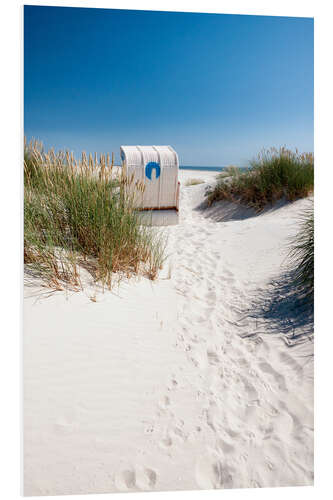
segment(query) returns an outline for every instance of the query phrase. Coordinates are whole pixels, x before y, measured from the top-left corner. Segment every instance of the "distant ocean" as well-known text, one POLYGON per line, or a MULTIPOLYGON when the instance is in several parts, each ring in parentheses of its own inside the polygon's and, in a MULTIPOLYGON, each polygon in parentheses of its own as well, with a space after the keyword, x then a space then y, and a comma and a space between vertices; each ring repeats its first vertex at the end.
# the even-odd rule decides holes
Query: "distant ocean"
MULTIPOLYGON (((200 171, 207 171, 220 172, 224 170, 229 167, 215 166, 184 166, 180 165, 179 168, 181 170, 200 171)), ((247 168, 245 167, 237 167, 241 170, 245 170, 247 168)), ((119 165, 120 167, 123 165, 119 165)))
POLYGON ((219 172, 225 169, 227 167, 208 166, 180 166, 179 168, 182 170, 202 171, 214 171, 219 172))

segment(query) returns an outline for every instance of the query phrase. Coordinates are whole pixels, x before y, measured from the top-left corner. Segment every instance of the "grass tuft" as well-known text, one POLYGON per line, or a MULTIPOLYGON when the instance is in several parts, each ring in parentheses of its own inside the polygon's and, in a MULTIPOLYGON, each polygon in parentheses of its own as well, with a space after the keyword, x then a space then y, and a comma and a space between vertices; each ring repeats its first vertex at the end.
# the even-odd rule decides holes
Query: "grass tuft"
MULTIPOLYGON (((85 268, 95 280, 110 288, 116 275, 117 281, 120 277, 141 274, 154 279, 162 265, 165 244, 163 238, 149 227, 141 225, 132 201, 126 194, 129 180, 124 178, 114 170, 114 159, 110 160, 109 155, 87 155, 83 152, 80 160, 76 160, 70 152, 45 151, 39 142, 25 142, 24 153, 24 259, 26 266, 36 274, 49 286, 54 289, 61 289, 69 287, 75 290, 82 288, 80 269, 85 268)), ((138 190, 142 192, 143 187, 138 185, 138 190)))
POLYGON ((313 200, 310 205, 300 219, 301 225, 295 239, 293 240, 289 256, 294 268, 293 279, 294 283, 307 298, 313 300, 314 292, 314 219, 313 200))
POLYGON ((238 167, 231 165, 227 167, 215 177, 219 180, 224 179, 229 177, 233 177, 239 174, 240 173, 240 169, 238 167))
POLYGON ((208 205, 220 200, 226 200, 241 203, 251 207, 260 212, 265 206, 285 197, 289 202, 307 196, 313 192, 314 182, 314 158, 312 153, 304 153, 300 154, 296 149, 295 153, 285 148, 276 149, 272 148, 261 152, 257 158, 250 163, 250 167, 244 171, 235 168, 231 169, 228 176, 224 171, 219 177, 215 187, 207 193, 207 199, 208 205))
POLYGON ((185 186, 186 186, 198 185, 204 183, 204 180, 196 178, 191 178, 186 181, 185 186))

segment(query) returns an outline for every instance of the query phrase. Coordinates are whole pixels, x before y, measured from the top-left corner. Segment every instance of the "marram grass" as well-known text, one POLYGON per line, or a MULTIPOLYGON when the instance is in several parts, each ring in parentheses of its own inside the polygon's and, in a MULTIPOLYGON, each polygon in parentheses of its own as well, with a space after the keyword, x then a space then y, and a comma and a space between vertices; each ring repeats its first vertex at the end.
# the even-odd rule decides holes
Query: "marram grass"
POLYGON ((204 180, 203 180, 199 178, 191 178, 186 181, 185 186, 189 186, 198 185, 204 183, 204 180))
MULTIPOLYGON (((69 287, 76 289, 82 288, 80 269, 86 269, 95 281, 109 287, 122 277, 141 274, 155 280, 164 259, 165 242, 162 236, 150 227, 142 226, 131 200, 126 194, 125 186, 132 180, 122 178, 115 170, 113 157, 82 154, 81 160, 76 160, 72 154, 65 152, 44 151, 41 143, 25 141, 24 154, 24 260, 27 267, 41 278, 50 288, 59 289, 69 287)), ((137 185, 137 191, 145 189, 142 185, 137 185)))
POLYGON ((313 300, 314 294, 314 219, 313 200, 309 201, 309 206, 302 215, 300 219, 300 228, 295 238, 291 243, 291 248, 289 256, 294 268, 293 279, 294 277, 294 286, 298 287, 303 294, 309 299, 313 300))
POLYGON ((278 200, 284 198, 290 201, 305 197, 313 192, 314 182, 314 158, 312 153, 304 153, 300 154, 297 150, 294 152, 284 148, 277 149, 271 148, 260 153, 257 159, 252 161, 249 168, 245 172, 235 169, 230 169, 228 180, 225 171, 219 176, 215 187, 207 193, 208 206, 221 199, 244 204, 253 208, 259 212, 268 204, 273 204, 278 200))

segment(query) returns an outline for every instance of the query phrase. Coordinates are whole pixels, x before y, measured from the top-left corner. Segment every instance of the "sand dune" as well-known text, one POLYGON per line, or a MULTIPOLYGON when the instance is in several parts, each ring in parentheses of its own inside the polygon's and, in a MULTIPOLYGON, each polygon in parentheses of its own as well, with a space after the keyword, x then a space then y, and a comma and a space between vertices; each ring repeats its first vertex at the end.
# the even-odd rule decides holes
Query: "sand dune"
POLYGON ((121 284, 120 288, 106 293, 88 287, 84 292, 68 294, 58 292, 46 298, 35 285, 26 288, 24 319, 24 493, 29 495, 161 490, 309 485, 313 483, 313 346, 310 323, 305 316, 286 316, 285 304, 289 305, 289 292, 282 288, 288 240, 297 231, 297 216, 308 200, 281 205, 256 217, 251 211, 219 204, 208 210, 201 209, 205 190, 216 174, 182 171, 180 224, 166 229, 168 236, 169 268, 156 283, 143 279, 121 284), (194 186, 184 186, 189 177, 200 177, 207 182, 194 186), (96 302, 89 300, 96 293, 96 302))

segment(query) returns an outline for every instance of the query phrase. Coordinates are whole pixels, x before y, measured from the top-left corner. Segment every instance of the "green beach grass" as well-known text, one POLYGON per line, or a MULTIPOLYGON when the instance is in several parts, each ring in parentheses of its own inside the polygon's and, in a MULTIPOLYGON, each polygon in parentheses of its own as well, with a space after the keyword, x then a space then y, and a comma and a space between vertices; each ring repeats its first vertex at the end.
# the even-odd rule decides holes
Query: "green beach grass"
POLYGON ((259 153, 258 158, 250 162, 250 167, 244 171, 233 168, 219 175, 216 186, 206 194, 208 205, 220 200, 226 200, 243 204, 253 208, 259 212, 264 209, 266 205, 273 204, 278 200, 284 198, 290 201, 305 197, 312 193, 314 185, 314 158, 312 153, 304 153, 294 152, 284 148, 277 149, 273 148, 259 153))
POLYGON ((295 238, 291 243, 291 248, 289 256, 292 264, 294 264, 294 282, 295 286, 299 287, 306 297, 313 301, 314 293, 314 211, 313 200, 311 200, 309 206, 301 217, 300 220, 300 228, 295 238))
MULTIPOLYGON (((81 289, 80 267, 86 269, 95 280, 110 288, 115 280, 140 274, 155 279, 163 263, 165 243, 164 238, 150 227, 142 226, 129 198, 125 194, 124 186, 128 181, 122 178, 114 169, 113 154, 111 161, 109 155, 87 155, 83 153, 79 162, 68 152, 44 151, 42 145, 36 142, 25 143, 24 152, 24 261, 27 267, 42 279, 45 284, 54 289, 62 289, 68 287, 76 290, 81 289)), ((137 186, 138 190, 143 190, 144 186, 137 186)))

